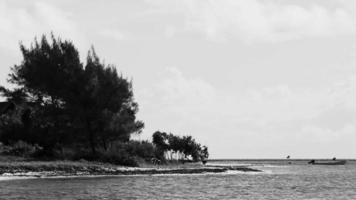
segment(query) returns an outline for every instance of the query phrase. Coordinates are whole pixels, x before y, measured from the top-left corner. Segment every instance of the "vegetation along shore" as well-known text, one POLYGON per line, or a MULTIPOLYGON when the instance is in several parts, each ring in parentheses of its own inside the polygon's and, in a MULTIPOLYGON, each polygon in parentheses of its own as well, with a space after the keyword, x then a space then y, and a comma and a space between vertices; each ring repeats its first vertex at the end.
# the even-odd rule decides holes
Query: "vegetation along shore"
POLYGON ((122 75, 115 66, 106 64, 100 60, 93 48, 88 52, 86 62, 81 61, 78 50, 71 41, 57 38, 52 33, 49 39, 44 35, 41 39, 37 39, 28 47, 20 45, 23 60, 11 68, 8 81, 12 86, 8 87, 0 86, 0 99, 4 99, 0 104, 0 175, 31 175, 46 176, 99 175, 152 174, 168 174, 177 173, 181 174, 219 172, 224 172, 228 170, 253 171, 257 170, 240 167, 211 167, 204 165, 209 156, 208 147, 199 143, 196 139, 189 135, 179 135, 163 131, 156 131, 152 136, 152 140, 139 141, 133 140, 131 136, 141 134, 144 127, 144 122, 136 118, 139 108, 133 94, 132 81, 122 75), (169 163, 176 163, 173 168, 169 163))
POLYGON ((9 178, 14 177, 43 177, 41 178, 49 177, 68 176, 96 176, 109 175, 107 176, 116 175, 143 175, 166 174, 191 174, 214 173, 221 173, 229 171, 252 172, 260 172, 260 170, 250 168, 242 166, 215 166, 203 165, 199 163, 177 164, 169 164, 158 166, 147 165, 142 167, 133 167, 121 166, 105 163, 82 161, 16 161, 4 161, 0 162, 0 178, 5 177, 9 178))

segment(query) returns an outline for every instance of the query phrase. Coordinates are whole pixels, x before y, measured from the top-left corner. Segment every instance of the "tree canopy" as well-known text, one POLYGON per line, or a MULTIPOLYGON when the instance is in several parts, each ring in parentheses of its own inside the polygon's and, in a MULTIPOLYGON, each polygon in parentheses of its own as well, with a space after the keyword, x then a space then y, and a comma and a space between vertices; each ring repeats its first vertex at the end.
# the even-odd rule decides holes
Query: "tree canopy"
POLYGON ((152 141, 158 150, 159 155, 157 156, 164 159, 164 154, 170 152, 171 155, 166 156, 173 160, 173 154, 177 154, 178 158, 177 159, 183 160, 188 158, 190 156, 194 161, 205 160, 209 157, 208 149, 206 146, 202 146, 197 142, 195 140, 192 136, 179 136, 172 134, 173 133, 168 134, 164 132, 156 131, 152 137, 152 141))
MULTIPOLYGON (((117 72, 115 66, 105 65, 96 54, 93 48, 88 52, 86 63, 80 61, 79 53, 71 41, 63 41, 52 34, 49 40, 45 35, 38 42, 36 38, 34 42, 29 48, 21 44, 20 48, 23 58, 21 63, 12 67, 9 76, 9 82, 13 84, 15 89, 0 88, 0 93, 10 101, 15 102, 20 111, 12 117, 18 119, 0 123, 0 140, 6 143, 15 140, 21 140, 37 144, 49 149, 71 145, 75 145, 90 148, 93 154, 100 148, 107 149, 110 144, 115 141, 128 141, 131 134, 140 132, 145 124, 135 118, 138 111, 138 105, 134 100, 132 86, 132 82, 117 72)), ((3 118, 11 116, 0 116, 3 118)))
POLYGON ((0 143, 14 147, 9 152, 33 154, 40 152, 49 158, 55 158, 59 154, 66 159, 88 159, 119 164, 137 166, 136 158, 150 160, 154 157, 163 159, 175 157, 179 160, 191 159, 195 161, 204 160, 209 156, 207 147, 200 144, 190 136, 178 136, 157 131, 153 134, 152 143, 147 141, 134 141, 129 139, 133 133, 140 133, 144 126, 143 122, 135 118, 138 111, 138 105, 134 98, 132 86, 132 82, 117 71, 114 65, 105 65, 99 58, 93 48, 89 50, 85 62, 80 61, 79 53, 71 41, 58 39, 53 34, 48 39, 44 34, 40 40, 35 39, 31 46, 27 47, 21 44, 20 48, 23 58, 20 63, 12 67, 8 82, 12 84, 11 88, 0 87, 0 95, 6 98, 7 102, 0 102, 0 143), (71 156, 66 156, 65 151, 72 152, 71 156))

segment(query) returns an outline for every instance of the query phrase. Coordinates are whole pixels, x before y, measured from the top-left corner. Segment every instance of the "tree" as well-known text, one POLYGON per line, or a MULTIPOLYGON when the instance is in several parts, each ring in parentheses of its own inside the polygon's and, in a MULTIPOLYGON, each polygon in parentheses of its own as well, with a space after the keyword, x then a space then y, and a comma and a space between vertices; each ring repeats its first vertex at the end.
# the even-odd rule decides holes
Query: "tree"
POLYGON ((158 131, 156 131, 152 136, 152 141, 154 145, 155 145, 157 149, 156 156, 157 157, 160 159, 164 159, 164 154, 169 148, 168 140, 168 136, 167 133, 158 131))
POLYGON ((72 99, 68 99, 68 106, 73 114, 78 113, 78 120, 82 122, 86 130, 89 143, 93 153, 95 153, 95 147, 98 145, 96 141, 100 141, 105 150, 109 142, 117 140, 128 141, 132 133, 139 133, 144 125, 141 121, 137 121, 135 116, 138 111, 138 105, 133 98, 132 83, 118 74, 115 68, 111 66, 106 66, 102 63, 100 61, 93 48, 89 53, 87 59, 87 63, 85 67, 84 74, 86 84, 79 94, 80 101, 78 103, 77 98, 72 99))
POLYGON ((200 153, 201 158, 199 158, 203 161, 207 159, 208 159, 209 155, 208 148, 207 146, 203 146, 200 153))
POLYGON ((20 105, 31 108, 31 112, 24 117, 27 129, 27 141, 40 143, 44 146, 51 148, 73 144, 79 144, 84 147, 88 146, 95 155, 98 147, 106 149, 110 142, 117 141, 128 141, 132 133, 139 133, 144 126, 143 122, 137 120, 138 104, 134 101, 131 81, 118 74, 115 67, 103 64, 93 50, 89 51, 85 65, 80 60, 78 51, 70 41, 63 41, 52 34, 49 42, 46 36, 42 36, 40 42, 36 39, 29 49, 21 44, 20 47, 23 57, 21 64, 12 67, 9 82, 17 86, 13 91, 1 86, 0 91, 10 101, 16 101, 20 105))
POLYGON ((157 131, 153 134, 152 139, 153 143, 156 147, 158 151, 160 156, 157 157, 162 158, 163 158, 165 153, 169 152, 171 153, 170 158, 172 161, 173 157, 173 153, 177 154, 178 156, 177 160, 178 159, 183 159, 183 156, 186 160, 190 155, 194 162, 195 161, 204 160, 208 158, 209 154, 208 152, 208 148, 205 146, 202 147, 201 144, 197 143, 193 137, 191 136, 185 136, 181 137, 173 134, 172 133, 168 134, 164 132, 157 131))

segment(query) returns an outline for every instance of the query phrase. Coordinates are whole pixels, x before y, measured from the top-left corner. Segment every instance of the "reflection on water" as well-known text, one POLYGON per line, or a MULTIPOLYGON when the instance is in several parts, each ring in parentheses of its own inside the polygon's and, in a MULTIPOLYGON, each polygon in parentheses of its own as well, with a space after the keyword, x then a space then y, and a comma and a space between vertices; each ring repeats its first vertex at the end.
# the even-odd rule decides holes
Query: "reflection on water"
MULTIPOLYGON (((116 177, 82 178, 33 179, 0 181, 0 199, 356 199, 356 163, 350 162, 344 166, 313 166, 302 164, 305 162, 297 161, 290 166, 282 162, 262 161, 244 161, 244 163, 251 164, 257 168, 264 170, 264 173, 236 173, 193 175, 120 176, 116 177)), ((242 161, 230 161, 223 164, 233 164, 242 163, 242 161)))

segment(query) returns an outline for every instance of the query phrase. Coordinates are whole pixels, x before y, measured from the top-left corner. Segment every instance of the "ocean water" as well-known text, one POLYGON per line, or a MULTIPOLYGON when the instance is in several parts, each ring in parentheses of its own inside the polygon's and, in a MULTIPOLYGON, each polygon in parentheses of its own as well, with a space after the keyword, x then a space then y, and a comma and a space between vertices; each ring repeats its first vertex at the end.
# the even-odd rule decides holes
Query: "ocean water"
POLYGON ((321 166, 307 165, 307 160, 291 160, 291 164, 283 160, 234 160, 230 161, 218 161, 210 162, 210 164, 231 165, 247 165, 251 167, 263 170, 263 172, 253 173, 236 172, 232 171, 220 174, 172 175, 150 175, 128 176, 100 177, 58 178, 5 180, 0 181, 0 199, 120 199, 334 199, 356 199, 356 161, 348 161, 347 165, 335 166, 321 166))

